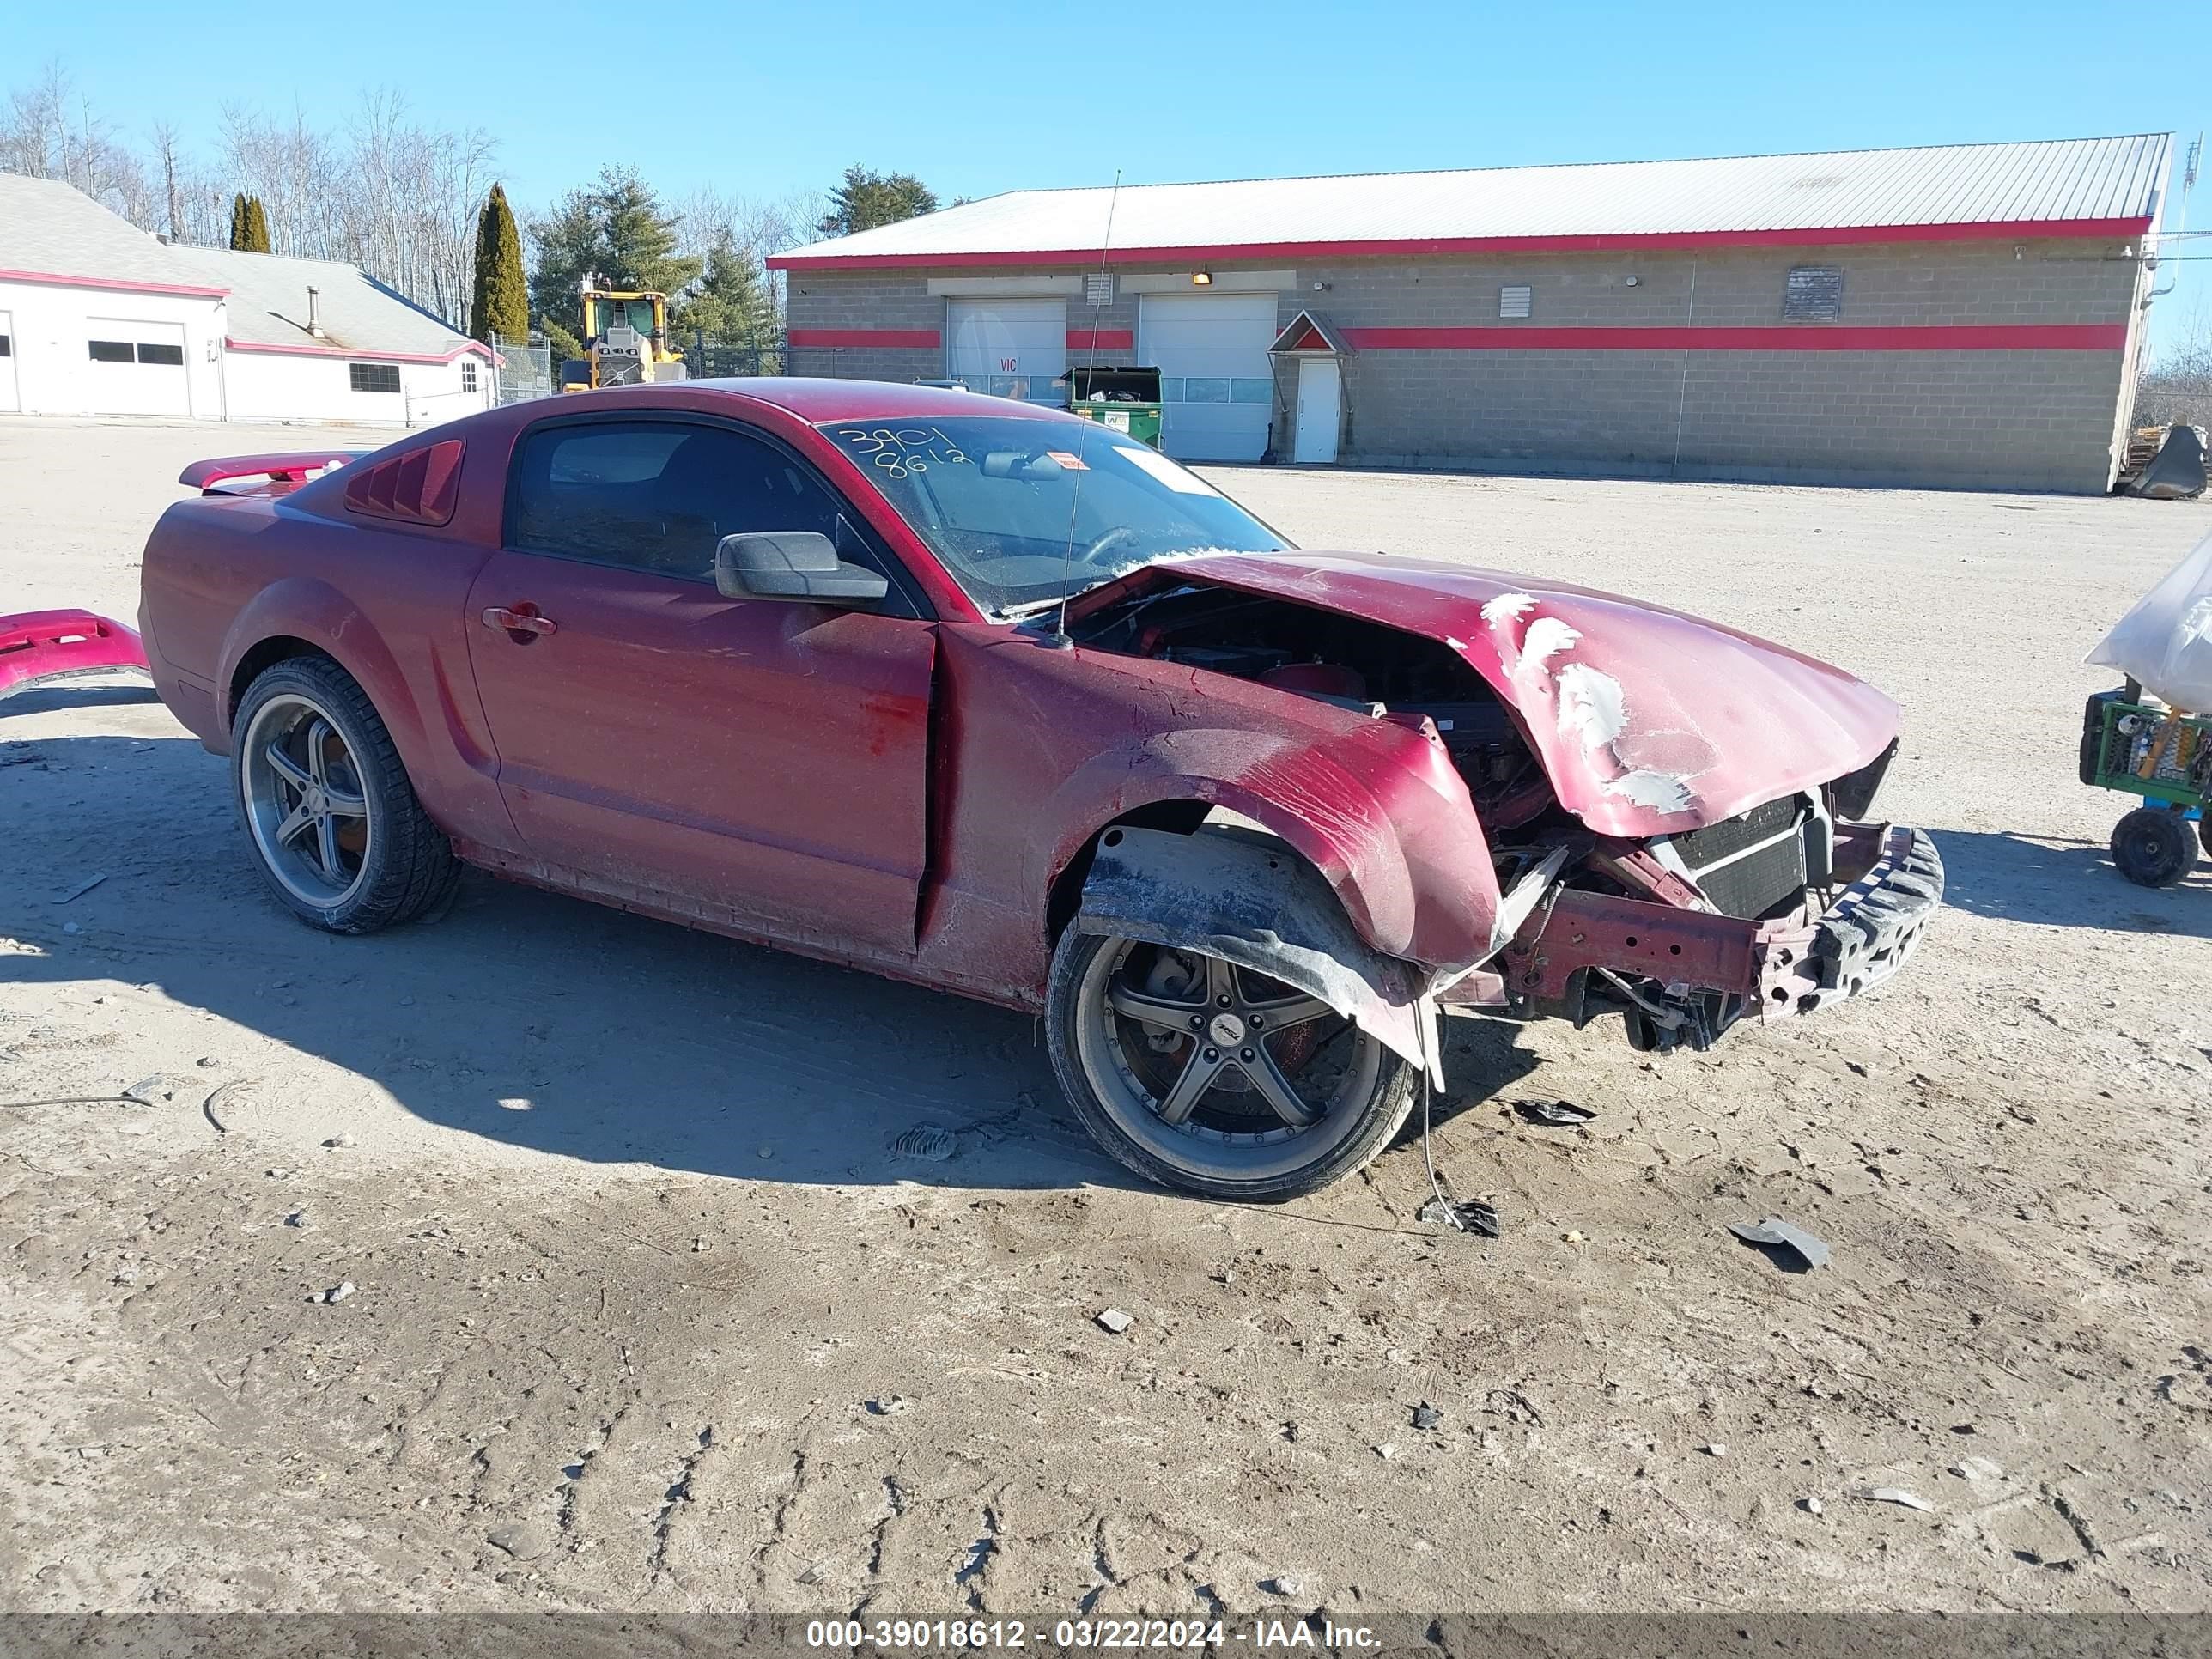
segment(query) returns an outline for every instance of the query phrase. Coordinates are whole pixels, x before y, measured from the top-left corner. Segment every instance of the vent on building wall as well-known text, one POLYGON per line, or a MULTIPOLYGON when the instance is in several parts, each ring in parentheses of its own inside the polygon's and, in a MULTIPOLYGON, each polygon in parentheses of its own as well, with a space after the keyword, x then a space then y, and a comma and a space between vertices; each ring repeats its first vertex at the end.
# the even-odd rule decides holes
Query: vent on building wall
POLYGON ((1085 290, 1086 301, 1090 306, 1101 307, 1110 305, 1114 302, 1115 285, 1113 275, 1107 273, 1095 273, 1086 276, 1085 290))
POLYGON ((1531 315, 1531 288, 1528 285, 1503 285, 1499 291, 1498 316, 1502 319, 1526 319, 1531 315))
POLYGON ((1843 291, 1843 274, 1840 268, 1826 266, 1793 267, 1787 275, 1782 313, 1784 320, 1835 321, 1840 319, 1843 291))
POLYGON ((464 451, 463 441, 453 439, 426 446, 370 466, 351 469, 344 489, 345 504, 350 512, 404 522, 441 526, 452 520, 457 502, 459 474, 464 451))

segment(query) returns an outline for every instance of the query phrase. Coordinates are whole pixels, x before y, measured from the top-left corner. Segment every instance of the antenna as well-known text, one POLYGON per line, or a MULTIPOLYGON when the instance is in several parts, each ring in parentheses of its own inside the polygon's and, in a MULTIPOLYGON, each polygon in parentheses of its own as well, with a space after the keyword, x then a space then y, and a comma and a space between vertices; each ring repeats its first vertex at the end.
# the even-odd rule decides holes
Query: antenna
MULTIPOLYGON (((1084 457, 1091 423, 1086 418, 1084 429, 1078 436, 1076 456, 1078 463, 1071 500, 1070 519, 1063 562, 1063 584, 1054 633, 1046 641, 1052 649, 1072 650, 1073 643, 1066 630, 1067 607, 1072 585, 1072 563, 1083 477, 1087 467, 1084 457)), ((1111 232, 1122 172, 1118 167, 1111 191, 1101 251, 1100 275, 1108 275, 1111 232)), ((1098 307, 1093 307, 1086 369, 1095 369, 1098 348, 1098 307)))

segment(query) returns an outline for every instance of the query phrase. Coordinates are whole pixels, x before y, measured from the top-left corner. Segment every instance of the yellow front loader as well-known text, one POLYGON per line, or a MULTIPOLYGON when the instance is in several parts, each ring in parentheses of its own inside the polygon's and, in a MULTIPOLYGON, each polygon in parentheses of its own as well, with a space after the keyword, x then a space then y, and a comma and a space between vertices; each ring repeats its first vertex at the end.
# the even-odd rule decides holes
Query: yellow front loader
POLYGON ((662 292, 608 290, 586 284, 581 295, 586 357, 567 361, 562 365, 561 388, 565 392, 614 386, 667 382, 685 379, 685 367, 680 353, 668 347, 667 298, 662 292))

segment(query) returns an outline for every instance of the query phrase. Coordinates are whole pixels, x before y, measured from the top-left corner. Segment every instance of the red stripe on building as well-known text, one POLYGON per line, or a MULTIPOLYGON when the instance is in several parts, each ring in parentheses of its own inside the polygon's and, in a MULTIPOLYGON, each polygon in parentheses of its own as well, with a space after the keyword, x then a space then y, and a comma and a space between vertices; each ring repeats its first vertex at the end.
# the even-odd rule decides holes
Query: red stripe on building
POLYGON ((1066 344, 1069 350, 1126 350, 1133 349, 1133 332, 1128 330, 1101 329, 1071 329, 1066 331, 1066 344))
POLYGON ((933 329, 794 329, 788 331, 788 343, 794 346, 906 349, 936 349, 941 345, 940 331, 933 329))
MULTIPOLYGON (((2148 228, 2147 216, 2035 222, 1979 222, 1969 223, 1322 241, 1113 248, 1106 261, 1115 265, 1387 258, 1499 252, 1540 253, 1717 247, 1814 246, 1864 244, 2003 240, 2136 238, 2148 228)), ((866 254, 778 254, 765 262, 773 270, 814 270, 887 268, 955 269, 1099 265, 1102 250, 1081 249, 866 254)))
POLYGON ((443 354, 389 351, 371 349, 354 350, 343 346, 251 342, 225 337, 225 349, 232 352, 343 358, 363 362, 425 363, 441 364, 451 362, 463 356, 474 354, 489 360, 494 356, 488 346, 471 341, 443 354))
POLYGON ((1362 351, 1412 350, 1788 351, 2063 350, 2122 351, 2127 343, 2125 323, 2086 325, 1991 325, 1855 326, 1821 325, 1734 327, 1566 327, 1518 326, 1345 328, 1341 331, 1351 349, 1362 351))
POLYGON ((0 269, 0 281, 80 288, 110 289, 125 292, 196 298, 223 299, 230 294, 228 288, 191 285, 31 270, 0 269))

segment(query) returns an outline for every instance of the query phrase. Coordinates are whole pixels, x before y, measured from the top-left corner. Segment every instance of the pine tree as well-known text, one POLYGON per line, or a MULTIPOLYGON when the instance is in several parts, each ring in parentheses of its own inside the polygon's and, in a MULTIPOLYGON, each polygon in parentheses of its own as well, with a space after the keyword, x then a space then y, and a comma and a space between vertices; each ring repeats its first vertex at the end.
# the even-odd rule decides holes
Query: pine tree
POLYGON ((258 196, 243 197, 234 209, 231 246, 234 250, 267 253, 272 250, 264 207, 258 196))
POLYGON ((471 310, 471 331, 473 337, 488 343, 495 336, 504 342, 519 344, 526 339, 529 325, 529 299, 519 233, 501 185, 495 184, 480 213, 477 237, 473 297, 471 310))
POLYGON ((705 256, 705 270, 696 286, 681 302, 673 325, 681 343, 701 339, 714 345, 757 350, 773 343, 773 305, 763 278, 760 263, 750 250, 739 246, 726 230, 719 234, 705 256))
POLYGON ((608 287, 618 289, 653 289, 674 295, 698 277, 705 262, 701 258, 679 254, 678 217, 663 208, 655 192, 632 170, 604 169, 593 201, 602 228, 605 256, 599 273, 608 287))
POLYGON ((581 327, 580 288, 586 277, 596 277, 601 288, 657 289, 673 297, 698 277, 705 260, 678 253, 678 220, 635 172, 608 167, 592 187, 569 191, 546 216, 532 220, 528 227, 538 252, 528 282, 530 313, 550 337, 556 326, 571 337, 581 327))
POLYGON ((939 204, 935 195, 915 176, 903 173, 878 173, 857 166, 848 167, 839 185, 831 191, 831 210, 819 222, 818 229, 824 236, 841 237, 936 211, 939 204))
POLYGON ((246 196, 241 192, 234 193, 228 243, 228 247, 234 251, 242 251, 246 246, 247 207, 246 196))

